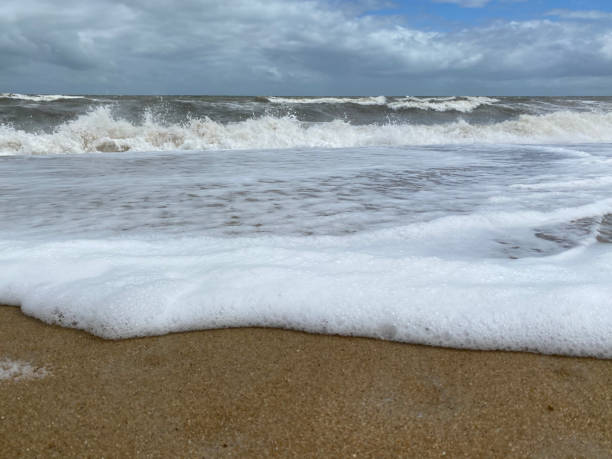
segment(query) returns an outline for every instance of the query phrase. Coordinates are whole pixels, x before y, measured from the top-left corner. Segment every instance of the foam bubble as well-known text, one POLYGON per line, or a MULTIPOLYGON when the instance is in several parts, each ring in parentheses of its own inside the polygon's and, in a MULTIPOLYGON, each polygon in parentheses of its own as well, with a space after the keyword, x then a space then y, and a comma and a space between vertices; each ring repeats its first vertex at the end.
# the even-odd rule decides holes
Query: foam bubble
POLYGON ((48 375, 48 371, 43 367, 35 367, 28 362, 20 360, 13 360, 6 358, 0 358, 0 380, 13 380, 18 381, 23 380, 44 378, 48 375))

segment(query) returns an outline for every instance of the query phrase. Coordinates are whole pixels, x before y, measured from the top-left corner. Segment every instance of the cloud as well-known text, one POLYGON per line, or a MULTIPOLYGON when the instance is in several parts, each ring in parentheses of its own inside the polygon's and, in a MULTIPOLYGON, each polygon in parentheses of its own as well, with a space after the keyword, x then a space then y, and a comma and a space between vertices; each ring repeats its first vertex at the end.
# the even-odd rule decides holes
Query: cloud
POLYGON ((549 11, 545 15, 551 16, 555 16, 566 19, 591 20, 608 20, 612 19, 612 13, 608 12, 601 11, 595 10, 577 10, 557 9, 549 11))
POLYGON ((602 44, 601 49, 602 54, 609 60, 612 60, 612 33, 609 33, 604 36, 603 36, 601 40, 602 44))
POLYGON ((210 0, 186 0, 173 9, 166 0, 147 1, 91 0, 87 2, 38 0, 8 1, 0 5, 0 61, 4 64, 0 76, 0 90, 20 92, 124 93, 341 94, 524 93, 526 89, 542 94, 553 86, 558 93, 566 80, 568 90, 579 91, 581 78, 588 91, 610 92, 612 72, 610 65, 612 27, 605 20, 586 27, 571 21, 500 21, 484 27, 474 27, 452 32, 433 32, 409 27, 401 17, 371 14, 373 9, 384 7, 385 1, 346 2, 338 0, 233 0, 227 3, 210 0))
POLYGON ((450 3, 457 4, 462 7, 474 8, 479 7, 483 7, 492 0, 432 0, 436 3, 450 3))

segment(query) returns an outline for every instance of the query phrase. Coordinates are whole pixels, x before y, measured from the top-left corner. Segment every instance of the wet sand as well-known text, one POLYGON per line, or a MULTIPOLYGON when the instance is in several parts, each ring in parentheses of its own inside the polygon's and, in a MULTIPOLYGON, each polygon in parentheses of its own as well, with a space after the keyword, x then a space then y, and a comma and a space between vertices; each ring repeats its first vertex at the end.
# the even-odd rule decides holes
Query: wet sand
POLYGON ((22 315, 18 308, 0 307, 0 359, 23 360, 48 369, 48 377, 29 380, 0 380, 0 457, 35 456, 195 456, 199 457, 320 456, 353 457, 426 456, 548 457, 553 456, 611 457, 612 453, 612 360, 555 357, 524 353, 463 351, 355 338, 316 335, 272 329, 234 329, 205 331, 119 341, 105 341, 83 332, 50 326, 22 315))

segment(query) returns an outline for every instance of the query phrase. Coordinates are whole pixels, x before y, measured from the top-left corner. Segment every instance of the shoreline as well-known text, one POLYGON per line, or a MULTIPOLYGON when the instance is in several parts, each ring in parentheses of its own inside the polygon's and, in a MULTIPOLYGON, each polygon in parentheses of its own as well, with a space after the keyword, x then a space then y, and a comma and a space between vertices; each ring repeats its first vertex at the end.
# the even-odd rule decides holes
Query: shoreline
POLYGON ((85 332, 48 325, 22 314, 18 307, 0 306, 0 359, 21 360, 48 372, 43 378, 0 381, 0 404, 3 408, 0 423, 0 443, 5 456, 101 455, 260 456, 264 455, 319 456, 460 456, 569 456, 606 457, 612 452, 612 361, 580 357, 565 357, 513 352, 456 350, 362 338, 319 335, 276 329, 246 328, 199 331, 107 342, 85 332))

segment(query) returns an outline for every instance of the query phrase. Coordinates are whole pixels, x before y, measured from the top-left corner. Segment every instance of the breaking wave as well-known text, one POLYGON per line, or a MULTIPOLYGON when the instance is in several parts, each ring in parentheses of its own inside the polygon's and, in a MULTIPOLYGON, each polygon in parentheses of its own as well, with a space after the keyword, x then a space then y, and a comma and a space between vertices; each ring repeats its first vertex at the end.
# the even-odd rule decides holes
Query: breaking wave
POLYGON ((198 150, 225 149, 278 149, 308 147, 331 148, 381 146, 494 143, 517 144, 558 143, 612 143, 612 113, 562 111, 543 115, 522 115, 516 119, 490 124, 473 124, 463 120, 434 125, 402 123, 355 125, 340 119, 329 122, 303 122, 291 116, 280 117, 266 116, 236 122, 222 123, 206 118, 193 118, 179 124, 165 124, 148 114, 142 123, 135 123, 113 116, 110 107, 99 107, 90 112, 55 128, 53 132, 29 132, 6 125, 0 125, 0 153, 5 155, 20 154, 53 154, 95 152, 198 150))
POLYGON ((37 102, 51 102, 61 100, 78 99, 82 99, 86 98, 82 96, 60 95, 28 95, 16 93, 1 93, 0 98, 8 99, 12 99, 37 102))
POLYGON ((266 98, 270 103, 281 104, 341 104, 350 103, 360 105, 384 105, 388 102, 385 96, 363 97, 322 97, 318 98, 310 97, 305 98, 295 97, 273 97, 271 96, 266 98))
POLYGON ((394 110, 409 109, 431 110, 440 112, 453 111, 464 113, 469 113, 481 106, 486 105, 492 105, 499 100, 486 97, 443 97, 427 98, 407 97, 390 103, 389 102, 388 107, 394 110))
POLYGON ((427 110, 442 112, 449 111, 454 111, 464 113, 470 113, 475 109, 483 105, 491 105, 499 101, 497 99, 486 97, 432 97, 428 98, 407 96, 403 98, 396 98, 389 100, 384 96, 378 96, 376 97, 346 97, 342 98, 334 97, 309 98, 289 97, 268 97, 267 100, 272 103, 279 104, 352 104, 370 106, 383 106, 395 110, 404 110, 408 109, 427 110))

